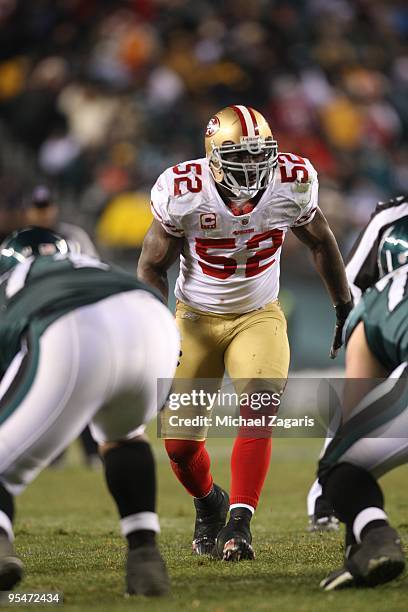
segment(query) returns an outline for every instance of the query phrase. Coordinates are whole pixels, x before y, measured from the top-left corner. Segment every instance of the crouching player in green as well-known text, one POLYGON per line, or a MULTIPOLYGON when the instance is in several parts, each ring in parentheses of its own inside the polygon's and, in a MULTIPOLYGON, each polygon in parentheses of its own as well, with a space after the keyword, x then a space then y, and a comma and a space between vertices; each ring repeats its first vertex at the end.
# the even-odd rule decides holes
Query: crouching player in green
POLYGON ((332 504, 336 514, 346 526, 346 546, 344 567, 330 574, 321 584, 322 589, 332 590, 349 586, 374 586, 392 580, 404 570, 405 560, 398 533, 390 526, 384 508, 384 497, 376 479, 397 466, 408 462, 408 215, 387 227, 380 242, 377 261, 380 280, 365 292, 349 318, 346 333, 346 393, 349 385, 348 396, 365 383, 361 380, 352 382, 348 379, 384 379, 354 402, 354 406, 326 450, 319 464, 319 478, 325 496, 332 504))
POLYGON ((0 246, 0 590, 9 590, 22 579, 23 567, 13 548, 14 499, 89 423, 103 459, 107 486, 118 508, 121 530, 128 543, 126 589, 129 594, 160 595, 168 591, 167 572, 155 541, 159 526, 155 505, 155 465, 150 446, 144 434, 144 426, 164 404, 176 366, 179 352, 179 337, 171 314, 149 289, 130 275, 96 258, 70 253, 68 243, 52 231, 39 228, 28 228, 15 233, 0 246), (157 379, 166 379, 159 388, 157 379))

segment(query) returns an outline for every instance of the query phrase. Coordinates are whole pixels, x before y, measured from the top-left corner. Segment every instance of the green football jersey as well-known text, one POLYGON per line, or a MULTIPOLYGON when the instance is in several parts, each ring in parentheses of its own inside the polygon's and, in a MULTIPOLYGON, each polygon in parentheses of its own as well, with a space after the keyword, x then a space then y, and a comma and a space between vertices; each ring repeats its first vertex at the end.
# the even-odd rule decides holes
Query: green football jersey
POLYGON ((408 361, 408 264, 402 266, 378 281, 375 286, 366 291, 358 304, 351 313, 347 323, 346 336, 346 343, 359 322, 363 320, 367 342, 371 351, 382 365, 390 372, 404 361, 408 361))
POLYGON ((22 338, 31 327, 35 330, 36 335, 40 335, 47 327, 60 317, 76 308, 91 304, 120 292, 135 290, 153 291, 130 274, 116 267, 94 258, 78 254, 43 256, 26 260, 0 278, 0 375, 3 374, 20 348, 22 338))

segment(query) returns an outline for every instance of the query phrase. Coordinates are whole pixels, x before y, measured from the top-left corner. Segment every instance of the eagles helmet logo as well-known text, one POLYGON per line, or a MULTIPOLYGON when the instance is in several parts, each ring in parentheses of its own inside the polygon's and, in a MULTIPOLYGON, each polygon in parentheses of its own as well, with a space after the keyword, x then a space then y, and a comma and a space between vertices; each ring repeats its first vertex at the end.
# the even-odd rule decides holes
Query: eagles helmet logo
POLYGON ((390 226, 384 233, 379 245, 377 262, 379 271, 379 279, 387 274, 408 262, 408 217, 402 217, 390 226))

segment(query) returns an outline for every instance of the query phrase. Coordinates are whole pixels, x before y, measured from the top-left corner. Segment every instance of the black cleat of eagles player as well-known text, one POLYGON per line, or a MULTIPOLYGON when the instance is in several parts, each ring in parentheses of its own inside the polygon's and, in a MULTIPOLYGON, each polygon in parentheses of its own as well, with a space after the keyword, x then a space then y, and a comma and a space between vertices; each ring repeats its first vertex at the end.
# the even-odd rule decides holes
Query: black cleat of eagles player
POLYGON ((316 500, 314 514, 309 519, 308 532, 317 532, 338 531, 339 527, 339 520, 335 517, 333 508, 330 502, 321 494, 316 500))
POLYGON ((0 591, 7 591, 13 589, 13 587, 21 581, 23 574, 23 563, 16 554, 13 545, 6 535, 0 534, 0 591))
POLYGON ((320 583, 321 588, 327 591, 343 589, 349 587, 373 587, 393 580, 403 572, 405 565, 405 556, 401 546, 400 536, 391 526, 383 526, 369 531, 360 545, 355 547, 354 551, 346 558, 344 567, 333 572, 320 583))
POLYGON ((231 510, 229 522, 221 530, 217 537, 213 555, 218 559, 226 561, 231 561, 252 560, 256 557, 251 545, 252 541, 252 537, 250 529, 250 521, 252 517, 252 513, 247 509, 242 507, 231 510))
POLYGON ((165 563, 160 553, 159 549, 155 546, 143 546, 129 550, 126 564, 126 595, 162 596, 165 595, 170 591, 170 583, 165 563))
POLYGON ((198 555, 211 555, 213 552, 217 536, 221 529, 224 527, 229 507, 229 496, 222 488, 215 484, 210 499, 194 499, 194 503, 196 511, 196 516, 195 527, 192 545, 193 552, 198 555))

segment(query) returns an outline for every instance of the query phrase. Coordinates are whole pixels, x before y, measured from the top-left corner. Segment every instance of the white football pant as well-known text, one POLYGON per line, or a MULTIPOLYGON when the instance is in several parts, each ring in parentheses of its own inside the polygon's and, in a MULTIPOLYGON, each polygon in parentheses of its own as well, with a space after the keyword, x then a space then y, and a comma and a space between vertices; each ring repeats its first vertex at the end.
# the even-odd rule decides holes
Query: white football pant
POLYGON ((117 294, 90 305, 78 308, 58 319, 39 337, 32 332, 7 370, 0 384, 0 480, 10 493, 17 494, 46 466, 76 438, 89 422, 97 443, 127 439, 142 434, 145 424, 155 416, 166 400, 179 355, 179 335, 172 316, 168 309, 149 293, 141 289, 117 294))

